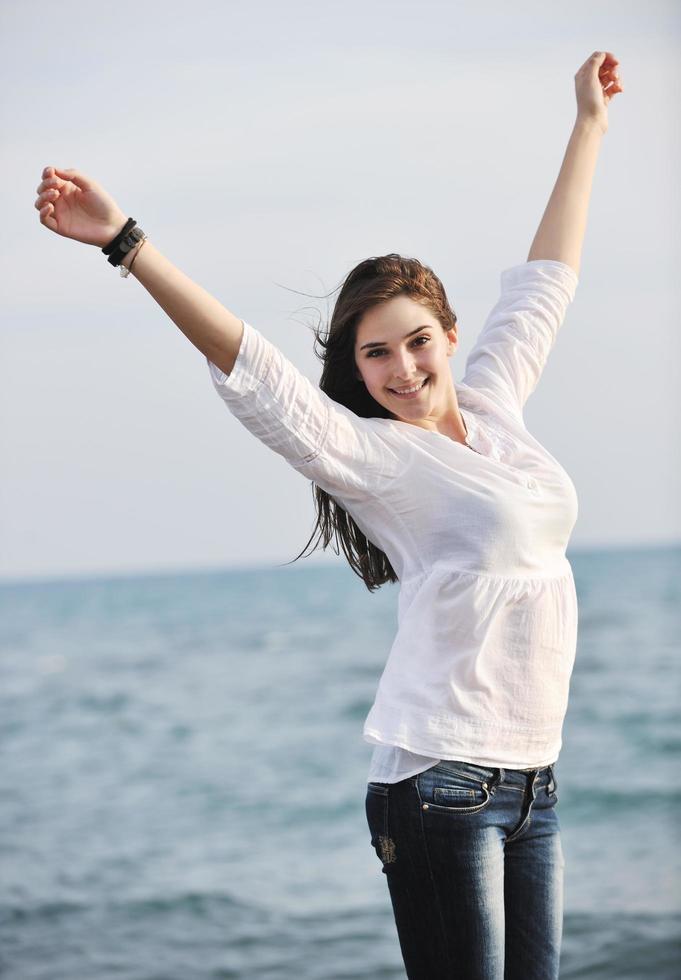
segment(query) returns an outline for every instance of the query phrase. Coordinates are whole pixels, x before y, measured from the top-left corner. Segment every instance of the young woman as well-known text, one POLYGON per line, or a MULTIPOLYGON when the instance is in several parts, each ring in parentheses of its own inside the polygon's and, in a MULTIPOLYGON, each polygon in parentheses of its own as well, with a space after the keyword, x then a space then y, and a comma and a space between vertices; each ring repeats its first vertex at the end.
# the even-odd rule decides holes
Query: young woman
POLYGON ((441 282, 427 265, 395 254, 365 260, 349 273, 341 288, 326 337, 319 336, 325 366, 317 389, 259 331, 233 314, 166 260, 96 181, 75 170, 45 167, 35 203, 42 224, 57 234, 103 248, 111 263, 134 275, 205 357, 215 387, 235 417, 315 485, 319 534, 326 547, 334 533, 351 565, 371 590, 399 579, 398 630, 364 728, 364 738, 375 745, 365 802, 371 840, 386 877, 407 974, 420 980, 550 980, 558 976, 563 910, 563 872, 555 773, 576 645, 577 606, 572 571, 564 553, 578 512, 575 489, 561 465, 526 431, 522 407, 536 386, 576 288, 592 180, 611 97, 622 90, 616 57, 596 51, 576 73, 577 116, 558 179, 526 261, 501 272, 501 294, 466 362, 463 382, 453 383, 449 359, 458 347, 456 319, 441 282))

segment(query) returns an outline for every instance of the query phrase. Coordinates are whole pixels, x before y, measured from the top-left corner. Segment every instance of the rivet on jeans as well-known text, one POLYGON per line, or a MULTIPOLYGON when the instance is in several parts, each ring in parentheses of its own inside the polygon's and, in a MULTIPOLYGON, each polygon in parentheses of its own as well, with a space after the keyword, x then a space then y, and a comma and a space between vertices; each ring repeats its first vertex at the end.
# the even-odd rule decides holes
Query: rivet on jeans
POLYGON ((422 806, 422 809, 427 810, 429 807, 430 806, 426 803, 425 802, 422 806))

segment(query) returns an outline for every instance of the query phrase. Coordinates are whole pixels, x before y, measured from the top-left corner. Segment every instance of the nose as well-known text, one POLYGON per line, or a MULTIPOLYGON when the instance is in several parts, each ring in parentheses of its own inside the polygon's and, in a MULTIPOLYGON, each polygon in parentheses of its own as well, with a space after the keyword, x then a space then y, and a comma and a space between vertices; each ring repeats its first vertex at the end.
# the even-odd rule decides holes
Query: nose
POLYGON ((394 363, 394 371, 395 379, 406 382, 410 381, 416 376, 414 359, 410 352, 406 351, 398 351, 395 356, 394 363))

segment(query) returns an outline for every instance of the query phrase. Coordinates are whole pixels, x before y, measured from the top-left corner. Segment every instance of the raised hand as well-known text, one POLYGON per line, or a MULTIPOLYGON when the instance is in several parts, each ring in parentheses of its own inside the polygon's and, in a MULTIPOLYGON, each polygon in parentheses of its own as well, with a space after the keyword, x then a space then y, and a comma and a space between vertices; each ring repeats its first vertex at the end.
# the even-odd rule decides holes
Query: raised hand
POLYGON ((605 134, 608 127, 608 105, 614 95, 623 91, 619 74, 619 62, 611 52, 594 52, 580 68, 575 75, 575 84, 578 107, 578 118, 587 118, 597 121, 605 134))
POLYGON ((88 244, 104 247, 120 231, 127 221, 127 216, 110 196, 98 183, 81 172, 74 169, 62 169, 49 166, 44 168, 41 182, 37 188, 38 196, 34 205, 39 212, 41 224, 59 235, 88 244))

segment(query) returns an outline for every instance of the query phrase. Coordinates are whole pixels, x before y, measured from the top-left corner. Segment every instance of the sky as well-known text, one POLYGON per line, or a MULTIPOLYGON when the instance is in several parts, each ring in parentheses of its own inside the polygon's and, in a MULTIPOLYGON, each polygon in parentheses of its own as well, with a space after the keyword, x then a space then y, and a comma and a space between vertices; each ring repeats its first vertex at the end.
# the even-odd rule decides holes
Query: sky
MULTIPOLYGON (((312 326, 331 312, 335 289, 359 260, 393 251, 420 258, 440 275, 458 319, 459 346, 451 362, 453 378, 461 381, 466 356, 498 296, 501 270, 525 261, 561 164, 576 114, 574 74, 595 49, 611 51, 619 60, 624 92, 613 100, 596 170, 577 291, 539 385, 525 407, 526 426, 569 473, 577 489, 580 510, 570 549, 672 544, 681 541, 681 495, 678 310, 680 297, 679 119, 681 10, 675 2, 471 3, 420 2, 266 3, 71 2, 66 9, 32 1, 0 5, 0 55, 4 233, 2 239, 3 297, 0 324, 0 578, 4 581, 282 564, 299 554, 315 526, 311 484, 235 421, 211 384, 206 362, 133 277, 122 279, 97 249, 61 238, 43 227, 33 206, 43 166, 76 167, 98 180, 173 263, 273 341, 308 377, 318 382, 322 367, 312 351, 312 326)), ((321 549, 302 563, 345 561, 321 549)))

